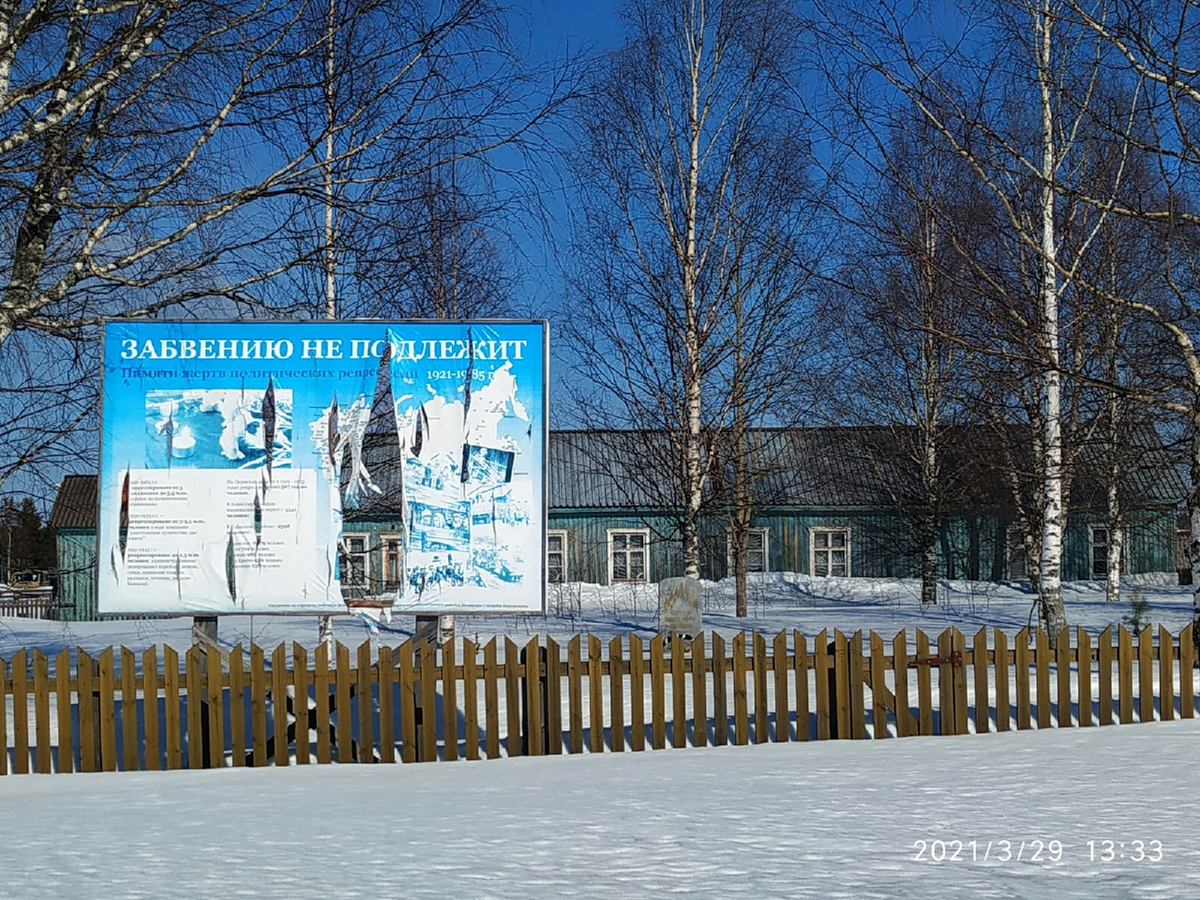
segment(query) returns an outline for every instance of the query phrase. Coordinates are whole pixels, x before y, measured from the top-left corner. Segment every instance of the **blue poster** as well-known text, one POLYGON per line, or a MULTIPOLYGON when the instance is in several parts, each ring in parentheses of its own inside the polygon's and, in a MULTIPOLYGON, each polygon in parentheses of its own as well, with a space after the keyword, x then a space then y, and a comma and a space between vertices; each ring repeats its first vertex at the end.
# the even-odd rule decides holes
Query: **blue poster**
POLYGON ((175 322, 118 320, 105 324, 102 410, 98 602, 101 613, 335 613, 347 610, 446 612, 544 610, 544 556, 547 332, 543 322, 175 322))

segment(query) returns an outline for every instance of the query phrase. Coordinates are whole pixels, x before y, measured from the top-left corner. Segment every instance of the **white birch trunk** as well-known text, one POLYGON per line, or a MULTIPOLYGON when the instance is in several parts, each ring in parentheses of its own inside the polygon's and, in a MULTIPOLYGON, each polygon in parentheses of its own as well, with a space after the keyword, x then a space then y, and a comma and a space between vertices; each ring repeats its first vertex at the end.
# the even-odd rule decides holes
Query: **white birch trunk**
POLYGON ((1120 580, 1121 576, 1121 559, 1124 540, 1124 528, 1118 524, 1121 520, 1121 511, 1118 487, 1119 467, 1114 464, 1110 471, 1107 489, 1108 537, 1106 564, 1106 602, 1120 602, 1121 594, 1120 580))
POLYGON ((684 441, 686 480, 685 514, 682 537, 685 577, 699 579, 700 570, 699 523, 703 489, 701 426, 700 328, 698 302, 697 219, 698 214, 701 125, 700 69, 703 52, 702 22, 689 43, 691 81, 688 120, 689 125, 688 164, 685 189, 685 229, 682 265, 685 323, 685 358, 684 397, 686 421, 684 441))
POLYGON ((1057 151, 1054 129, 1055 124, 1051 93, 1051 74, 1052 23, 1048 0, 1043 1, 1035 18, 1036 50, 1042 115, 1041 268, 1042 353, 1045 369, 1041 379, 1041 403, 1043 411, 1043 478, 1045 498, 1043 509, 1043 529, 1038 582, 1042 614, 1052 646, 1056 646, 1057 636, 1067 625, 1062 595, 1061 572, 1064 515, 1061 416, 1061 383, 1059 371, 1059 303, 1056 258, 1054 181, 1057 167, 1057 151))

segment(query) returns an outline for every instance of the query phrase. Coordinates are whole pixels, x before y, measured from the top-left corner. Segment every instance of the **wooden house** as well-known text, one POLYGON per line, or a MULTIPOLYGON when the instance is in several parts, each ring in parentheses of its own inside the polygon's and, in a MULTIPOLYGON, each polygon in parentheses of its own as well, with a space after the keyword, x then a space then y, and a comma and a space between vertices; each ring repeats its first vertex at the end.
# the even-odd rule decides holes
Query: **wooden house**
MULTIPOLYGON (((738 453, 718 439, 705 445, 711 466, 701 521, 702 577, 716 580, 731 574, 728 534, 739 459, 753 461, 743 469, 752 488, 748 567, 751 572, 794 572, 833 577, 914 577, 919 573, 915 515, 923 508, 910 432, 883 427, 759 430, 738 453)), ((663 432, 574 430, 550 433, 548 469, 547 580, 554 581, 653 583, 682 572, 678 486, 670 475, 675 447, 663 432)), ((942 577, 989 581, 1026 580, 1028 571, 1012 486, 1037 478, 1031 467, 1010 458, 981 427, 953 434, 941 451, 936 509, 938 562, 942 577)), ((1137 433, 1138 452, 1124 461, 1118 483, 1123 510, 1125 573, 1175 572, 1177 564, 1176 516, 1185 489, 1176 464, 1150 427, 1137 433)), ((397 479, 383 478, 384 490, 345 517, 342 583, 347 599, 373 596, 397 588, 401 574, 401 520, 397 479)), ((50 519, 58 541, 59 616, 70 620, 95 618, 96 476, 74 474, 63 479, 50 519)), ((1099 444, 1081 449, 1068 476, 1069 498, 1063 565, 1064 581, 1102 579, 1110 524, 1106 511, 1106 486, 1099 474, 1109 456, 1099 444)), ((385 466, 369 447, 363 456, 369 466, 385 466)))

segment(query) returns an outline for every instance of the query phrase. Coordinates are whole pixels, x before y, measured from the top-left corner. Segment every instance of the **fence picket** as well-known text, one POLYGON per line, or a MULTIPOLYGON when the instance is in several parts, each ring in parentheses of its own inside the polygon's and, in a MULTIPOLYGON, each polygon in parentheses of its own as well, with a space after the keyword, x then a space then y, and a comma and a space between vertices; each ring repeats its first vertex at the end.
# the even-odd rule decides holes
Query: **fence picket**
POLYGON ((645 674, 644 647, 640 636, 631 633, 629 637, 630 711, 630 750, 637 752, 645 751, 645 710, 644 706, 645 674))
POLYGON ((497 659, 497 639, 493 637, 484 648, 484 684, 486 719, 485 724, 485 742, 487 758, 492 759, 500 757, 498 681, 501 672, 497 659))
POLYGON ((521 719, 520 702, 520 685, 518 672, 519 662, 519 648, 507 635, 504 640, 504 671, 506 706, 506 748, 509 757, 521 756, 520 723, 521 719))
POLYGON ((463 637, 462 648, 465 758, 470 761, 477 761, 480 756, 478 709, 478 646, 472 641, 463 637))
POLYGON ((1048 633, 1040 628, 1035 632, 1035 659, 1036 681, 1037 715, 1037 725, 1039 729, 1049 728, 1052 724, 1051 711, 1049 667, 1051 658, 1051 652, 1048 633))
POLYGON ((714 746, 724 746, 728 744, 728 697, 726 644, 722 636, 714 631, 712 635, 713 697, 713 709, 714 729, 713 742, 714 746))
MULTIPOLYGON (((314 674, 315 722, 317 758, 318 764, 329 764, 332 760, 332 737, 330 704, 334 694, 331 682, 330 672, 329 643, 321 642, 314 651, 314 674)), ((258 752, 256 743, 256 756, 258 752)))
POLYGON ((796 741, 809 741, 812 737, 810 726, 810 697, 808 673, 811 669, 811 662, 809 657, 806 638, 797 630, 793 630, 793 648, 794 652, 793 671, 793 680, 795 692, 796 728, 796 741))
POLYGON ((50 774, 52 757, 51 750, 49 671, 48 659, 45 653, 39 649, 34 649, 33 656, 35 726, 36 749, 34 763, 37 774, 50 774))
POLYGON ((708 715, 707 698, 708 676, 706 661, 706 635, 702 632, 693 638, 691 659, 692 673, 693 720, 693 746, 703 747, 708 745, 708 715))
MULTIPOLYGON (((57 656, 55 663, 55 686, 58 732, 57 772, 70 774, 74 769, 74 746, 72 728, 72 701, 70 651, 64 647, 57 656)), ((150 763, 150 752, 151 722, 154 721, 153 744, 155 756, 153 768, 157 769, 157 692, 155 688, 153 695, 154 720, 150 718, 150 705, 147 706, 146 728, 147 744, 147 762, 150 763)), ((2 727, 0 725, 0 757, 7 757, 7 746, 2 727)), ((0 698, 4 697, 3 682, 3 665, 0 661, 0 698)), ((154 647, 146 650, 147 658, 153 659, 154 647)))
MULTIPOLYGON (((786 630, 781 630, 773 639, 771 664, 774 680, 774 714, 775 718, 774 737, 775 742, 786 742, 790 740, 790 718, 788 692, 788 683, 789 663, 786 630)), ((696 715, 697 729, 701 720, 698 712, 696 715)), ((696 664, 695 656, 692 664, 696 664)))
POLYGON ((548 714, 546 725, 549 738, 549 752, 553 755, 561 755, 563 750, 562 691, 562 680, 563 674, 560 645, 547 635, 546 642, 546 701, 548 714))
POLYGON ((898 738, 919 734, 919 726, 911 715, 908 679, 908 658, 907 629, 901 629, 892 639, 893 673, 896 732, 898 738))
MULTIPOLYGON (((458 760, 458 707, 456 642, 452 640, 442 644, 442 670, 441 679, 442 691, 443 749, 444 758, 448 761, 458 760)), ((380 701, 382 705, 382 680, 380 686, 380 701)))
POLYGON ((603 650, 600 640, 594 635, 589 634, 587 644, 588 652, 586 668, 588 679, 589 711, 589 750, 594 753, 604 752, 603 669, 603 650))
MULTIPOLYGON (((335 668, 336 724, 333 741, 338 763, 346 763, 356 761, 356 754, 353 739, 353 719, 351 707, 351 673, 349 648, 340 641, 335 641, 334 649, 335 668)), ((278 749, 277 747, 276 766, 281 764, 278 760, 278 749)), ((286 750, 285 760, 282 764, 286 765, 286 750)))
POLYGON ((754 700, 754 741, 758 744, 766 743, 769 739, 769 721, 767 687, 767 662, 765 638, 755 630, 752 634, 754 700))
POLYGON ((976 735, 990 732, 990 711, 989 664, 987 644, 987 626, 980 628, 973 637, 972 650, 972 658, 974 681, 974 722, 976 735))
POLYGON ((610 696, 610 737, 611 749, 615 752, 622 752, 625 748, 624 723, 624 696, 623 692, 624 676, 623 646, 621 637, 617 635, 609 642, 609 674, 610 696))
MULTIPOLYGON (((536 634, 530 640, 524 649, 524 666, 525 700, 526 746, 530 756, 542 756, 545 749, 543 725, 543 700, 540 655, 541 648, 536 634)), ((448 684, 444 686, 444 696, 450 696, 451 689, 448 684)), ((445 699, 442 708, 448 708, 445 699)))
POLYGON ((673 636, 670 645, 670 663, 672 687, 672 745, 676 748, 687 747, 686 691, 684 641, 677 636, 673 636))
POLYGON ((957 654, 958 663, 952 665, 951 675, 953 688, 955 715, 955 728, 957 734, 967 734, 969 717, 968 700, 966 658, 966 640, 964 634, 956 627, 951 628, 951 646, 952 654, 957 654))
POLYGON ((1064 628, 1059 635, 1056 644, 1057 708, 1056 727, 1070 727, 1073 723, 1072 715, 1071 684, 1071 665, 1073 656, 1070 641, 1070 629, 1064 628))
POLYGON ((358 721, 357 762, 375 763, 373 724, 374 720, 372 647, 369 641, 364 641, 357 650, 356 691, 358 706, 358 721))
MULTIPOLYGON (((309 691, 310 683, 306 648, 297 642, 293 642, 292 665, 294 733, 296 759, 297 765, 306 765, 311 762, 310 751, 310 700, 309 691)), ((232 672, 233 658, 230 654, 231 676, 231 694, 233 690, 232 683, 232 672)))
POLYGON ((221 654, 218 647, 211 645, 204 647, 207 694, 208 757, 210 767, 219 768, 224 766, 224 704, 221 654))
POLYGON ((1112 724, 1113 709, 1112 692, 1112 676, 1114 657, 1112 639, 1112 627, 1108 626, 1098 637, 1096 650, 1098 674, 1098 726, 1108 726, 1112 724))
MULTIPOLYGON (((188 754, 188 769, 202 769, 204 748, 202 733, 202 707, 201 660, 199 648, 194 645, 185 653, 185 681, 187 716, 186 742, 188 754)), ((102 655, 100 661, 101 701, 103 730, 107 732, 107 718, 104 709, 106 690, 104 684, 104 660, 102 655)), ((107 757, 107 751, 104 747, 104 735, 102 731, 102 757, 107 757)), ((107 771, 107 758, 103 764, 107 771)))
MULTIPOLYGON (((251 660, 250 673, 251 695, 251 721, 253 748, 252 764, 257 767, 267 766, 267 732, 265 652, 257 643, 251 643, 250 654, 251 660)), ((319 762, 330 762, 328 739, 328 711, 326 707, 326 757, 322 759, 319 752, 319 762)), ((326 645, 322 644, 318 651, 318 660, 322 659, 322 653, 327 653, 326 645)), ((320 728, 320 718, 317 726, 320 728)))
POLYGON ((1082 627, 1076 626, 1077 683, 1078 707, 1078 722, 1080 727, 1090 727, 1092 723, 1091 672, 1092 654, 1090 636, 1082 627))
POLYGON ((652 718, 652 748, 658 750, 665 748, 665 685, 664 636, 660 633, 653 638, 650 644, 650 670, 652 718))
POLYGON ((1159 718, 1163 721, 1174 720, 1174 672, 1173 639, 1169 631, 1160 624, 1159 629, 1158 665, 1159 675, 1159 718))
POLYGON ((123 645, 120 649, 120 677, 122 736, 122 768, 126 771, 135 771, 139 769, 136 664, 134 653, 123 645))
POLYGON ((836 700, 836 690, 831 696, 829 675, 832 663, 828 650, 827 630, 822 630, 814 639, 814 663, 817 740, 826 740, 831 738, 831 711, 836 700))
POLYGON ((7 717, 6 713, 8 689, 7 665, 4 659, 0 656, 0 776, 8 775, 7 717))
POLYGON ((860 629, 849 639, 848 654, 848 683, 850 719, 850 738, 855 739, 866 739, 865 722, 864 689, 866 669, 863 654, 863 635, 860 629))
POLYGON ((1029 628, 1022 628, 1014 638, 1014 660, 1016 695, 1016 714, 1018 731, 1031 729, 1031 704, 1029 628))
MULTIPOLYGON (((395 709, 396 698, 395 694, 396 672, 392 646, 381 645, 378 651, 380 758, 380 762, 386 764, 394 764, 396 760, 395 749, 396 720, 395 709)), ((478 752, 477 737, 469 727, 475 721, 468 707, 467 751, 470 749, 472 737, 476 738, 476 756, 467 758, 477 758, 478 752)), ((464 679, 466 679, 466 669, 464 665, 464 679)), ((474 662, 473 652, 470 661, 474 662)))
POLYGON ((851 710, 849 694, 849 656, 847 640, 842 631, 834 629, 834 657, 836 712, 836 728, 830 728, 835 732, 833 736, 839 739, 849 739, 851 735, 851 710))
POLYGON ((1185 718, 1195 718, 1195 705, 1193 671, 1196 661, 1196 650, 1193 634, 1193 624, 1189 622, 1180 633, 1179 639, 1180 683, 1180 717, 1185 718))
MULTIPOLYGON (((166 765, 168 770, 179 770, 182 765, 182 725, 180 704, 179 663, 178 653, 171 646, 163 646, 163 655, 164 725, 166 748, 166 765)), ((83 724, 81 716, 81 736, 83 733, 83 724)), ((80 693, 82 698, 83 690, 81 686, 80 693)), ((92 693, 89 686, 88 694, 92 693)))
POLYGON ((997 731, 1006 732, 1011 729, 1012 720, 1011 716, 1009 684, 1009 659, 1008 636, 996 626, 993 630, 993 655, 995 667, 996 717, 997 731))
MULTIPOLYGON (((274 754, 276 766, 289 766, 292 760, 288 744, 288 651, 287 644, 282 642, 271 653, 271 728, 275 741, 275 750, 274 754)), ((338 647, 338 668, 341 668, 341 647, 338 647)), ((338 726, 342 721, 342 715, 337 715, 338 726)), ((343 673, 338 671, 338 679, 343 679, 343 673)), ((338 734, 342 731, 339 727, 338 734)))
MULTIPOLYGON (((416 720, 417 695, 413 640, 409 639, 395 649, 399 659, 399 680, 401 735, 401 757, 403 762, 410 763, 416 762, 418 758, 418 741, 416 720)), ((498 726, 492 727, 492 716, 498 716, 496 699, 494 689, 487 705, 488 713, 488 733, 489 757, 493 757, 491 750, 491 743, 493 739, 497 740, 498 726)), ((488 646, 491 656, 493 679, 495 676, 494 666, 495 660, 495 637, 488 646)), ((498 749, 494 756, 499 756, 498 749)))
MULTIPOLYGON (((426 641, 419 641, 418 654, 420 674, 420 704, 421 718, 419 730, 420 761, 430 762, 437 761, 437 703, 436 646, 426 641)), ((514 756, 520 753, 519 723, 520 719, 519 694, 519 682, 517 670, 519 651, 514 643, 506 638, 505 645, 506 663, 507 731, 509 755, 514 756)))
POLYGON ((1138 722, 1154 721, 1153 633, 1150 626, 1146 626, 1138 635, 1137 647, 1138 667, 1138 722))
POLYGON ((918 696, 918 734, 926 736, 934 734, 933 719, 932 677, 931 665, 921 664, 921 660, 927 660, 931 657, 929 635, 919 628, 916 631, 916 660, 910 661, 910 665, 916 664, 918 696))
POLYGON ((950 661, 953 648, 952 642, 953 638, 951 628, 946 628, 937 637, 937 657, 942 661, 937 663, 938 681, 939 735, 957 735, 957 719, 955 707, 956 696, 954 690, 953 667, 950 661))
MULTIPOLYGON (((243 646, 240 641, 228 654, 229 677, 229 702, 231 757, 232 767, 245 767, 247 760, 246 735, 246 699, 245 695, 246 677, 243 646)), ((149 756, 149 745, 147 745, 147 755, 149 756)))
POLYGON ((739 631, 732 641, 733 665, 734 721, 734 744, 743 747, 749 740, 746 652, 745 654, 746 635, 745 631, 739 631))
MULTIPOLYGON (((98 735, 99 721, 99 697, 97 688, 98 668, 94 660, 81 648, 76 649, 76 678, 79 703, 80 751, 80 771, 87 773, 100 771, 101 765, 98 735)), ((176 707, 176 733, 178 733, 178 701, 176 707)))
POLYGON ((1131 724, 1133 720, 1133 674, 1134 658, 1132 637, 1122 624, 1118 630, 1118 644, 1117 657, 1119 692, 1119 719, 1121 724, 1131 724))
POLYGON ((30 741, 28 715, 28 653, 24 648, 14 654, 11 661, 11 691, 13 699, 13 730, 14 750, 12 770, 14 774, 29 774, 30 741))
POLYGON ((117 771, 116 722, 115 702, 116 690, 114 655, 113 648, 109 647, 99 655, 100 723, 101 769, 108 772, 117 771))

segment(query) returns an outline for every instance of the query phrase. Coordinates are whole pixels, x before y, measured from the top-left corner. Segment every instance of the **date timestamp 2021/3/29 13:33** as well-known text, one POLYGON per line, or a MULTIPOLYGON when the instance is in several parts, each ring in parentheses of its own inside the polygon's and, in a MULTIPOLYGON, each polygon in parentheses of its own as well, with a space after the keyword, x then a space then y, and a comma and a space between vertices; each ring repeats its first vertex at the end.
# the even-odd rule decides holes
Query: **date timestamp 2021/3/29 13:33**
POLYGON ((912 843, 912 861, 933 863, 954 862, 980 863, 985 862, 1045 862, 1056 863, 1068 859, 1107 863, 1124 861, 1135 863, 1157 863, 1164 859, 1164 849, 1161 840, 1128 840, 1094 839, 1083 842, 1065 843, 1059 839, 989 840, 952 840, 917 840, 912 843))

